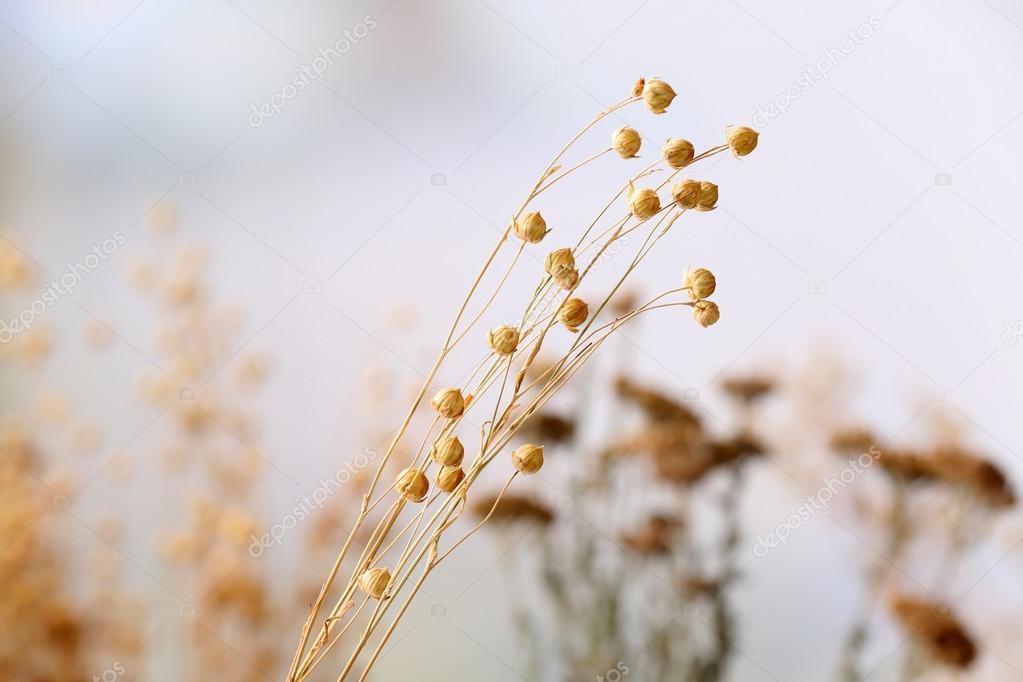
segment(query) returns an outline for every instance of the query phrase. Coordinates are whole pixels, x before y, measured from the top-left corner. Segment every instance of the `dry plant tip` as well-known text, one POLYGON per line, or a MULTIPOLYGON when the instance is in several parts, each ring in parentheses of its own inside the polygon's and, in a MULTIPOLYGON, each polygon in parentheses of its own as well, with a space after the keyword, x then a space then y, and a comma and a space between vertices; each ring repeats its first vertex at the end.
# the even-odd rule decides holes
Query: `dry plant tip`
POLYGON ((635 157, 641 146, 642 139, 639 133, 635 129, 625 126, 618 129, 613 133, 612 140, 612 146, 617 153, 624 159, 635 157))
POLYGON ((516 449, 512 454, 512 460, 513 464, 518 471, 524 474, 531 475, 536 473, 542 468, 544 461, 543 455, 544 451, 543 446, 531 444, 525 444, 516 449))
POLYGON ((456 388, 450 387, 442 389, 435 394, 431 401, 432 407, 442 416, 449 419, 460 417, 463 413, 466 405, 466 401, 463 396, 460 390, 456 388))

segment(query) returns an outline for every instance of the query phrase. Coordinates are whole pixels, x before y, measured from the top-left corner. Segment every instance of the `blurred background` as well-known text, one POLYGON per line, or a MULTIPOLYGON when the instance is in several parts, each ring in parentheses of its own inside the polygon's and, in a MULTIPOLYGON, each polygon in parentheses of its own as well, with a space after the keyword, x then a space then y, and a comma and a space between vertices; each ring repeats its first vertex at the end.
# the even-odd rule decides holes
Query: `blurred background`
MULTIPOLYGON (((1013 505, 998 504, 972 527, 923 532, 952 503, 929 490, 908 502, 918 543, 894 556, 887 539, 898 497, 918 479, 957 479, 951 474, 866 471, 767 552, 756 549, 843 469, 827 445, 842 429, 868 429, 879 448, 963 447, 1019 482, 1023 435, 1017 419, 1023 331, 1019 149, 1023 143, 1023 8, 1007 0, 840 2, 513 2, 485 0, 278 3, 261 1, 0 2, 0 256, 4 482, 2 563, 13 586, 3 612, 14 632, 0 658, 7 679, 205 679, 229 670, 240 679, 282 679, 309 599, 358 503, 358 490, 324 484, 352 479, 380 452, 430 367, 460 299, 519 203, 551 156, 597 112, 628 95, 637 77, 663 77, 680 93, 664 117, 633 105, 585 137, 579 158, 604 148, 614 128, 630 124, 644 135, 639 160, 601 159, 543 200, 553 239, 579 233, 622 180, 656 158, 664 138, 685 137, 702 149, 721 143, 725 124, 751 125, 761 132, 759 148, 747 158, 716 157, 698 171, 721 186, 719 208, 685 223, 638 272, 631 290, 648 295, 676 287, 689 263, 714 270, 723 319, 709 330, 672 311, 630 325, 557 406, 577 431, 550 473, 518 489, 618 556, 623 584, 648 576, 665 591, 679 592, 677 576, 624 538, 636 509, 608 522, 591 514, 567 460, 617 442, 641 417, 618 405, 620 376, 678 402, 718 439, 755 432, 765 455, 745 465, 731 566, 727 666, 681 679, 831 680, 868 602, 858 679, 1023 679, 1018 614, 1022 527, 1013 505), (933 605, 934 615, 963 623, 975 651, 968 664, 905 663, 911 635, 922 636, 899 596, 907 591, 933 605), (752 417, 742 390, 726 382, 754 377, 770 385, 752 417), (947 553, 962 559, 950 577, 936 568, 947 553), (329 488, 328 503, 300 502, 329 488), (287 531, 252 550, 274 527, 287 531)), ((431 579, 381 660, 373 679, 653 679, 648 642, 631 642, 597 665, 523 642, 520 610, 543 568, 511 562, 524 553, 544 563, 542 520, 473 536, 457 561, 431 579)), ((529 258, 477 332, 518 316, 540 266, 529 258)), ((717 597, 682 593, 670 623, 691 619, 693 631, 718 634, 717 597)), ((708 510, 686 512, 692 537, 715 536, 722 519, 708 510)), ((729 483, 701 478, 684 491, 712 508, 729 483)), ((473 354, 440 374, 449 383, 463 378, 473 354)))

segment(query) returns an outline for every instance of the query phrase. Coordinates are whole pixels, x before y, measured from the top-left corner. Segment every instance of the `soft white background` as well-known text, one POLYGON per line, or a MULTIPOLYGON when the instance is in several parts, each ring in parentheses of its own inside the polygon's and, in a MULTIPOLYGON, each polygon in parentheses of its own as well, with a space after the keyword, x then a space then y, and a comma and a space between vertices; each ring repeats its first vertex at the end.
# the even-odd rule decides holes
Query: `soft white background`
MULTIPOLYGON (((143 216, 159 201, 176 204, 186 233, 210 245, 218 295, 246 307, 246 340, 276 357, 265 400, 265 453, 287 476, 272 477, 280 510, 335 468, 340 443, 353 454, 366 445, 345 436, 359 427, 357 386, 369 359, 391 366, 403 385, 423 374, 459 297, 533 178, 563 141, 603 106, 622 98, 638 76, 662 75, 681 93, 665 117, 634 107, 598 130, 587 148, 597 150, 622 120, 643 131, 648 159, 669 134, 711 147, 727 123, 743 123, 798 80, 802 69, 874 15, 881 28, 764 128, 759 150, 746 160, 724 159, 707 172, 721 187, 721 209, 684 226, 640 276, 650 290, 670 287, 690 260, 715 270, 723 321, 705 332, 683 317, 663 316, 629 332, 637 365, 670 389, 697 388, 713 412, 710 384, 723 369, 802 363, 818 342, 841 348, 862 375, 861 413, 892 437, 939 406, 969 415, 973 439, 1015 472, 1023 443, 1018 417, 1022 347, 1003 338, 1005 327, 1023 319, 1019 198, 1023 136, 1023 7, 1012 0, 907 0, 875 2, 516 2, 492 0, 345 2, 242 0, 55 1, 0 5, 0 231, 48 271, 59 272, 117 229, 129 236, 124 253, 149 249, 143 216), (262 127, 249 126, 250 107, 278 92, 300 67, 369 15, 377 27, 262 127), (415 309, 416 333, 395 335, 389 321, 395 303, 415 309), (303 294, 304 281, 323 280, 323 294, 303 294)), ((866 549, 822 516, 752 571, 753 599, 735 679, 820 680, 854 596, 840 586, 866 549)), ((40 384, 64 386, 104 426, 112 452, 132 440, 156 413, 135 400, 133 378, 148 367, 149 320, 133 309, 116 265, 95 272, 46 316, 64 338, 42 376, 11 370, 8 407, 29 404, 40 384), (100 362, 74 340, 89 313, 107 322, 123 337, 100 362)), ((418 657, 418 679, 517 679, 514 644, 499 614, 504 597, 492 564, 504 548, 473 542, 466 563, 433 583, 414 623, 433 602, 446 604, 447 616, 421 621, 384 661, 381 679, 393 679, 418 657)), ((543 208, 557 229, 569 235, 632 165, 610 158, 543 208)), ((803 492, 781 484, 754 503, 758 529, 769 529, 791 512, 803 492)), ((998 557, 970 598, 995 595, 1020 571, 1018 556, 998 557)), ((1023 660, 1012 649, 997 651, 990 678, 1018 679, 1023 660)), ((518 314, 511 301, 494 318, 518 314)), ((18 309, 14 299, 4 301, 7 318, 18 309)))

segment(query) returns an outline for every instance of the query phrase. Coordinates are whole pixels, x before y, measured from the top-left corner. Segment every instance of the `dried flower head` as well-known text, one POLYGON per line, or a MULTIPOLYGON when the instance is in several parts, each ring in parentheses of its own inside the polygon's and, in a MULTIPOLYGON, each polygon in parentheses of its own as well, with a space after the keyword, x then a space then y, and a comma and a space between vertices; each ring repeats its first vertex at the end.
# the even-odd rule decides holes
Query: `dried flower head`
POLYGON ((621 541, 624 546, 642 557, 648 557, 664 555, 670 552, 674 532, 683 525, 679 519, 660 515, 655 515, 650 517, 640 529, 630 533, 626 533, 621 536, 621 541))
POLYGON ((715 209, 718 199, 718 186, 708 181, 701 181, 696 209, 702 211, 709 211, 715 209))
POLYGON ((388 568, 382 567, 366 569, 359 577, 359 586, 370 597, 376 599, 382 599, 390 582, 391 578, 388 568))
POLYGON ((670 167, 674 169, 680 169, 691 163, 695 155, 695 150, 694 146, 690 141, 680 138, 669 138, 662 149, 664 158, 670 167))
POLYGON ((729 126, 726 130, 726 140, 731 150, 736 157, 746 156, 756 148, 758 143, 759 133, 749 127, 741 126, 729 126))
POLYGON ((497 355, 504 356, 510 356, 516 352, 520 338, 519 330, 515 326, 505 325, 494 329, 488 333, 488 345, 497 355))
POLYGON ((655 114, 663 114, 676 96, 676 93, 668 83, 658 79, 652 79, 645 82, 642 93, 645 104, 650 111, 655 114))
POLYGON ((547 507, 529 497, 509 493, 505 493, 498 501, 497 495, 489 495, 478 498, 472 506, 473 513, 480 518, 490 515, 490 520, 495 523, 522 521, 529 521, 546 525, 551 523, 554 518, 553 512, 547 507))
POLYGON ((1012 507, 1016 501, 1016 496, 1004 473, 995 465, 989 461, 962 448, 945 446, 937 449, 932 459, 934 473, 936 477, 950 484, 962 486, 972 492, 982 501, 994 508, 1012 507))
POLYGON ((465 476, 463 470, 457 466, 445 466, 438 471, 435 481, 439 490, 445 493, 451 493, 461 483, 465 476))
POLYGON ((751 403, 769 394, 775 388, 775 383, 772 379, 761 376, 749 376, 747 377, 733 377, 726 379, 722 382, 722 390, 732 397, 744 403, 751 403))
POLYGON ((566 291, 574 289, 578 284, 580 276, 578 270, 574 268, 563 269, 554 277, 555 283, 558 287, 566 291))
POLYGON ((576 422, 569 418, 548 412, 541 412, 530 417, 519 430, 519 436, 537 439, 548 444, 558 444, 569 440, 575 434, 576 422))
POLYGON ((683 287, 687 289, 692 300, 698 300, 707 298, 713 294, 716 288, 716 278, 710 271, 704 268, 688 269, 683 277, 683 287))
POLYGON ((556 277, 564 271, 570 270, 575 268, 575 261, 572 249, 568 248, 561 248, 550 252, 546 257, 544 265, 545 271, 553 277, 556 277))
POLYGON ((634 157, 641 147, 642 139, 639 133, 635 129, 625 126, 618 129, 613 133, 612 140, 612 146, 617 153, 623 158, 630 158, 634 157))
POLYGON ((457 436, 450 436, 439 440, 433 445, 432 452, 432 457, 435 461, 444 466, 451 466, 456 467, 460 465, 464 456, 464 447, 457 436))
POLYGON ((451 387, 442 389, 435 394, 431 401, 432 407, 442 416, 449 419, 456 418, 462 415, 465 407, 465 401, 460 390, 456 388, 451 387))
POLYGON ((672 196, 679 208, 690 209, 697 207, 700 194, 701 183, 697 180, 687 179, 676 183, 672 189, 672 196))
POLYGON ((558 314, 558 319, 571 333, 577 333, 580 326, 584 324, 588 318, 589 312, 588 306, 586 302, 579 298, 571 297, 564 302, 558 314))
POLYGON ((396 486, 400 494, 407 500, 413 502, 420 502, 424 500, 428 493, 429 489, 429 483, 426 475, 416 468, 408 468, 401 472, 397 480, 396 486))
POLYGON ((529 212, 519 218, 514 224, 513 231, 521 240, 531 243, 539 243, 549 231, 545 221, 539 212, 529 212))
POLYGON ((544 460, 543 455, 544 450, 543 446, 529 444, 525 444, 516 449, 512 454, 512 461, 516 469, 520 472, 526 474, 534 474, 542 468, 544 460))
POLYGON ((874 433, 864 428, 846 428, 833 434, 830 440, 830 447, 840 453, 847 454, 853 453, 854 454, 866 452, 872 447, 876 446, 878 440, 874 433))
POLYGON ((639 385, 623 375, 615 381, 615 390, 619 397, 632 403, 639 407, 651 421, 680 423, 695 427, 699 427, 699 419, 691 409, 661 392, 639 385))
POLYGON ((948 605, 908 596, 897 596, 891 600, 891 610, 904 629, 912 636, 917 643, 934 661, 953 667, 963 669, 968 668, 977 656, 977 648, 973 640, 962 624, 958 621, 948 605))
POLYGON ((698 300, 693 305, 693 315, 697 322, 705 328, 714 324, 720 319, 720 313, 717 304, 711 301, 705 300, 698 300))
POLYGON ((661 208, 660 198, 654 190, 649 188, 636 189, 630 184, 631 190, 629 196, 630 209, 633 215, 640 220, 645 220, 651 218, 659 212, 661 208))

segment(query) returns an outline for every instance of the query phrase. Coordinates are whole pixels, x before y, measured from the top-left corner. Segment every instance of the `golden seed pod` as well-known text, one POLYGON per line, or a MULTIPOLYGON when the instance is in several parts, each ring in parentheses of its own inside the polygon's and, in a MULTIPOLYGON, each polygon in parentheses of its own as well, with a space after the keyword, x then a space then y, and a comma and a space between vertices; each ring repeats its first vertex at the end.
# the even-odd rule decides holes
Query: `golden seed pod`
POLYGON ((434 443, 432 450, 432 456, 435 461, 444 466, 459 466, 463 460, 464 454, 464 447, 457 436, 450 436, 442 439, 434 443))
POLYGON ((691 270, 687 270, 683 279, 683 286, 689 290, 689 294, 692 300, 697 300, 704 299, 712 295, 716 288, 716 278, 708 269, 701 268, 691 270))
POLYGON ((435 481, 438 489, 445 493, 450 493, 464 480, 465 475, 462 469, 457 466, 446 466, 438 471, 435 481))
POLYGON ((669 138, 663 148, 663 156, 670 167, 677 170, 682 168, 691 163, 695 155, 695 150, 694 146, 690 141, 680 138, 669 138))
POLYGON ((686 179, 675 184, 672 189, 672 195, 679 208, 691 209, 696 207, 698 202, 701 184, 699 180, 686 179))
POLYGON ((359 586, 366 594, 375 599, 381 599, 384 595, 390 581, 391 577, 387 568, 383 567, 378 567, 365 570, 359 577, 359 586))
POLYGON ((653 79, 646 82, 643 88, 642 95, 647 108, 654 114, 663 114, 677 94, 668 83, 658 79, 653 79))
POLYGON ((543 446, 529 444, 525 444, 516 449, 512 454, 512 461, 516 469, 520 472, 526 474, 534 474, 542 468, 543 464, 543 446))
POLYGON ((521 239, 530 243, 539 243, 549 231, 543 218, 539 212, 530 212, 521 217, 515 223, 513 227, 514 233, 521 239))
POLYGON ((442 389, 435 394, 431 400, 431 404, 434 409, 445 418, 456 418, 462 415, 465 405, 464 399, 460 390, 456 388, 451 387, 442 389))
POLYGON ((714 302, 707 300, 698 300, 693 305, 693 316, 700 325, 705 328, 714 324, 720 319, 720 312, 718 306, 714 302))
POLYGON ((517 349, 520 337, 519 330, 515 327, 507 325, 493 329, 488 332, 488 346, 500 356, 511 356, 517 349))
POLYGON ((718 185, 707 181, 701 181, 700 186, 696 209, 702 211, 709 211, 715 209, 718 199, 718 185))
POLYGON ((630 158, 634 157, 641 147, 642 140, 640 134, 633 128, 626 126, 618 129, 613 133, 612 142, 612 146, 617 153, 623 158, 630 158))
POLYGON ((589 312, 587 303, 581 299, 574 297, 567 299, 562 306, 558 315, 558 319, 571 333, 577 333, 580 326, 584 324, 588 318, 589 312))
POLYGON ((567 291, 575 288, 579 281, 580 275, 577 269, 573 268, 566 269, 562 268, 554 278, 555 284, 560 288, 567 291))
POLYGON ((641 77, 635 83, 632 90, 632 97, 640 97, 643 92, 645 84, 645 79, 641 77))
POLYGON ((570 270, 575 268, 575 260, 572 250, 568 248, 562 248, 549 252, 545 259, 544 267, 546 272, 552 276, 556 277, 563 271, 570 270))
POLYGON ((647 188, 641 189, 633 189, 629 196, 630 209, 634 216, 641 220, 649 219, 655 215, 660 211, 661 206, 659 197, 654 190, 647 188))
POLYGON ((726 130, 726 140, 733 153, 737 157, 746 156, 756 148, 758 143, 759 133, 751 128, 743 126, 729 126, 726 130))
POLYGON ((401 495, 407 500, 414 502, 420 502, 425 499, 429 490, 429 483, 426 475, 416 468, 408 468, 401 472, 398 478, 396 487, 401 495))

